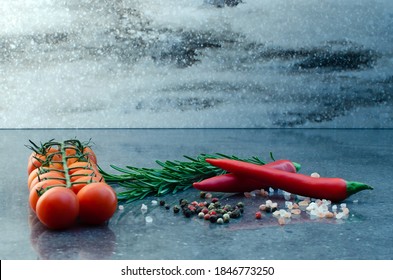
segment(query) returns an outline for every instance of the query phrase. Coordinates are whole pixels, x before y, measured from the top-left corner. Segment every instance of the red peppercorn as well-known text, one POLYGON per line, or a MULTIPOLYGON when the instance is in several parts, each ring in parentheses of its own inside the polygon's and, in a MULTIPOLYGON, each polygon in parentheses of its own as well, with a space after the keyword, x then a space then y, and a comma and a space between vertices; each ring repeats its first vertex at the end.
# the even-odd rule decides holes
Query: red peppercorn
POLYGON ((261 219, 262 217, 262 213, 258 211, 258 212, 255 213, 255 218, 257 219, 261 219))
POLYGON ((210 220, 210 214, 205 214, 204 219, 206 220, 210 220))

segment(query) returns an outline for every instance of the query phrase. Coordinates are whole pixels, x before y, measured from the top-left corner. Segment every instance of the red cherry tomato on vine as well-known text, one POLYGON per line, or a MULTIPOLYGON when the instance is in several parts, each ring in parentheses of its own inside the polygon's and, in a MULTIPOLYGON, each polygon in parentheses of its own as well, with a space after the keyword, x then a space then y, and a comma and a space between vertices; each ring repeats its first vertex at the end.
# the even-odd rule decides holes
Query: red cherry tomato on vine
POLYGON ((62 187, 54 187, 45 192, 39 199, 36 206, 36 210, 37 216, 41 222, 49 228, 57 230, 62 229, 68 228, 74 224, 78 216, 79 212, 79 204, 78 199, 74 192, 68 188, 62 187))
POLYGON ((65 187, 65 181, 58 180, 54 179, 49 179, 37 183, 30 189, 29 200, 29 204, 31 208, 35 213, 36 211, 36 205, 40 197, 37 193, 37 190, 42 189, 40 188, 45 189, 51 186, 64 185, 65 187))
POLYGON ((116 194, 112 188, 105 183, 92 183, 85 186, 79 191, 77 195, 79 202, 80 209, 79 210, 79 216, 81 221, 87 224, 94 225, 98 225, 103 223, 107 221, 112 217, 115 212, 117 208, 117 199, 116 194))

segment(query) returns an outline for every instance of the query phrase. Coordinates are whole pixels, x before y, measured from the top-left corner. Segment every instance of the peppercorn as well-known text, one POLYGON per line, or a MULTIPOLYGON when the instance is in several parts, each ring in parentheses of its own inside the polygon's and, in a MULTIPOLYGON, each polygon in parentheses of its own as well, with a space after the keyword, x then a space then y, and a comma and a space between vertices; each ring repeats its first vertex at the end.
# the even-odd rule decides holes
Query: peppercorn
POLYGON ((241 213, 239 209, 235 209, 232 213, 231 211, 230 218, 239 218, 241 215, 241 213))
POLYGON ((201 191, 200 194, 200 198, 202 198, 202 199, 206 197, 206 192, 201 191))
POLYGON ((218 218, 217 217, 216 215, 211 215, 209 221, 212 223, 216 223, 218 218))
POLYGON ((236 206, 240 208, 244 208, 244 203, 242 202, 238 202, 236 206))
POLYGON ((262 217, 261 211, 260 213, 259 211, 255 213, 255 218, 257 219, 261 219, 262 217))
POLYGON ((187 206, 188 205, 188 201, 185 199, 180 199, 179 203, 181 207, 187 206))
POLYGON ((203 208, 202 208, 201 212, 205 214, 207 214, 209 211, 209 209, 205 207, 203 208))
POLYGON ((187 209, 183 211, 183 215, 188 218, 191 217, 192 213, 190 210, 187 209))
POLYGON ((159 206, 164 206, 165 205, 165 201, 164 200, 160 200, 159 204, 161 205, 159 206))
POLYGON ((198 214, 198 218, 203 219, 205 215, 203 212, 199 212, 198 214))
POLYGON ((173 212, 175 213, 179 213, 180 209, 181 208, 177 205, 176 204, 173 208, 173 212))
POLYGON ((215 209, 216 208, 214 204, 215 203, 210 203, 208 207, 209 210, 215 209))
POLYGON ((169 210, 170 209, 170 205, 168 204, 166 204, 164 205, 165 209, 169 210))
POLYGON ((227 213, 223 215, 223 221, 226 223, 228 223, 230 219, 230 215, 227 213))
POLYGON ((205 214, 204 217, 205 220, 209 220, 210 218, 210 214, 205 214))
POLYGON ((211 201, 213 203, 215 203, 219 201, 219 199, 217 198, 212 198, 211 201))
POLYGON ((223 224, 224 222, 223 218, 218 218, 217 220, 217 224, 223 224))

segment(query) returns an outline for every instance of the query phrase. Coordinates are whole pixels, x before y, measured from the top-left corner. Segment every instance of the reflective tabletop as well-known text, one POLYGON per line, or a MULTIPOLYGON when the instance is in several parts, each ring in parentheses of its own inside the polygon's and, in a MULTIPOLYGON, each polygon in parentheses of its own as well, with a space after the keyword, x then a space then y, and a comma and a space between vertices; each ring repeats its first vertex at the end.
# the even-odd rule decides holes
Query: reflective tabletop
POLYGON ((170 260, 185 259, 342 259, 393 259, 393 219, 391 213, 393 150, 393 130, 297 129, 114 129, 14 130, 0 130, 0 147, 2 166, 0 185, 0 212, 1 236, 0 259, 44 259, 166 259, 170 260), (372 185, 374 190, 360 192, 343 201, 350 211, 348 216, 342 219, 315 218, 305 211, 298 217, 292 217, 282 226, 271 213, 267 213, 260 219, 254 219, 259 206, 269 199, 278 203, 280 208, 284 208, 285 200, 281 192, 271 193, 269 197, 213 193, 224 204, 244 203, 244 211, 241 217, 224 224, 211 223, 195 216, 187 218, 152 202, 163 200, 172 207, 182 198, 192 201, 201 201, 200 192, 192 187, 185 191, 158 197, 150 196, 121 206, 107 224, 97 227, 78 226, 65 231, 52 231, 44 227, 29 209, 26 165, 30 150, 25 147, 29 140, 39 143, 52 139, 63 140, 77 137, 81 140, 92 140, 100 167, 106 171, 116 173, 109 165, 113 164, 122 167, 129 165, 140 167, 157 167, 156 160, 185 160, 184 155, 194 157, 203 153, 220 153, 247 158, 254 156, 269 161, 271 152, 276 159, 288 159, 298 162, 303 166, 299 173, 308 174, 316 172, 325 177, 339 177, 372 185), (142 211, 143 203, 148 208, 142 211))

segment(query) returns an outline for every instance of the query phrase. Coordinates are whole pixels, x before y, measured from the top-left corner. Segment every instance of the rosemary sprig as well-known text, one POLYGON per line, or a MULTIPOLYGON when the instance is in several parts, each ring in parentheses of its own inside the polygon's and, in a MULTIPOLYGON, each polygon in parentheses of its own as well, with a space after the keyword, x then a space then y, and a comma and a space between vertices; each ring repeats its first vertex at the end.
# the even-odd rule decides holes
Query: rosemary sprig
POLYGON ((263 165, 267 163, 257 157, 253 157, 248 159, 242 159, 235 156, 230 156, 219 153, 214 154, 201 154, 195 158, 184 156, 188 161, 155 161, 161 168, 141 168, 130 166, 123 168, 113 165, 109 166, 121 174, 111 174, 106 172, 100 168, 100 171, 106 182, 117 184, 123 189, 117 193, 119 201, 129 202, 144 198, 150 195, 162 196, 169 193, 175 194, 179 191, 183 191, 191 187, 193 183, 208 178, 226 173, 227 172, 209 164, 204 160, 207 158, 225 158, 238 160, 263 165))

